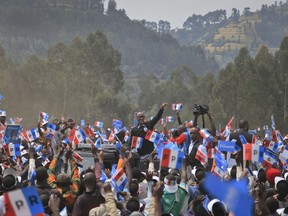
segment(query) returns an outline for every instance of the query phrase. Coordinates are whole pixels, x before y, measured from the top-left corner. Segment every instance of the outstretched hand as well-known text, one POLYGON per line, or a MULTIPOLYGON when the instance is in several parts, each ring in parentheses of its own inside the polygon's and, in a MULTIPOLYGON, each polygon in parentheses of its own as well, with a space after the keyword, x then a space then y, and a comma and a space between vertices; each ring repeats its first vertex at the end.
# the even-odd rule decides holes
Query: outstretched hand
POLYGON ((161 111, 162 110, 169 104, 165 102, 166 103, 162 103, 160 107, 161 111))

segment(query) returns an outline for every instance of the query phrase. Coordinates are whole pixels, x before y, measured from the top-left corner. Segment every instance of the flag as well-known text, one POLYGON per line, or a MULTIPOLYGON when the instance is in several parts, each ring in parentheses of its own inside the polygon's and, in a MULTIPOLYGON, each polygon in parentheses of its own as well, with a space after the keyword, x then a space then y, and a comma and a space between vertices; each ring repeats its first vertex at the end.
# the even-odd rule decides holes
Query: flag
POLYGON ((240 140, 243 146, 244 145, 248 142, 247 141, 246 139, 243 135, 239 135, 240 140))
POLYGON ((278 142, 270 141, 269 146, 267 148, 276 153, 278 148, 279 143, 278 142))
POLYGON ((142 147, 143 139, 142 137, 133 136, 132 139, 131 146, 132 148, 136 148, 137 149, 142 147))
POLYGON ((201 129, 200 131, 200 135, 204 138, 208 140, 206 141, 210 141, 208 142, 213 143, 213 137, 206 129, 201 129))
POLYGON ((155 132, 151 130, 148 130, 146 134, 145 139, 150 141, 156 144, 158 144, 160 140, 161 136, 160 134, 155 132))
POLYGON ((36 189, 35 188, 35 187, 30 186, 32 187, 27 187, 7 192, 4 193, 4 206, 6 214, 4 214, 8 216, 27 215, 43 215, 44 211, 43 205, 36 189))
POLYGON ((279 142, 283 142, 283 140, 284 140, 282 135, 280 131, 278 130, 276 130, 275 133, 276 133, 277 141, 279 142))
POLYGON ((80 143, 85 141, 83 140, 86 140, 86 136, 81 129, 77 130, 72 129, 71 131, 70 129, 70 134, 68 138, 70 140, 68 141, 74 142, 75 146, 76 145, 80 143))
POLYGON ((15 124, 14 120, 11 118, 10 117, 10 122, 11 124, 15 124))
POLYGON ((82 165, 83 159, 78 153, 74 152, 73 153, 73 157, 75 161, 77 164, 78 165, 82 165))
POLYGON ((224 130, 221 134, 221 136, 226 137, 224 138, 228 139, 230 135, 230 130, 232 129, 232 125, 234 118, 234 116, 233 116, 226 125, 224 130))
POLYGON ((62 139, 62 143, 67 144, 65 145, 69 145, 70 141, 68 137, 66 138, 63 140, 62 139))
POLYGON ((119 187, 124 184, 127 180, 127 177, 125 173, 123 168, 122 168, 118 170, 117 170, 115 174, 112 177, 112 178, 118 187, 119 187))
POLYGON ((104 124, 103 122, 95 121, 94 123, 94 127, 95 126, 99 128, 102 128, 104 124))
POLYGON ((48 122, 47 125, 47 132, 53 135, 56 133, 56 127, 58 127, 54 124, 48 122))
POLYGON ((274 116, 272 113, 271 118, 271 127, 274 131, 276 129, 275 120, 274 121, 274 116))
POLYGON ((264 165, 262 166, 271 167, 272 167, 273 164, 276 163, 276 155, 275 155, 268 151, 265 151, 263 156, 263 160, 264 159, 262 164, 264 165))
POLYGON ((44 168, 48 163, 50 163, 49 157, 48 159, 47 156, 43 162, 42 160, 42 164, 44 168))
POLYGON ((123 123, 122 122, 121 120, 113 119, 112 126, 116 129, 115 133, 119 132, 120 128, 121 128, 123 123))
POLYGON ((225 129, 227 129, 231 130, 232 129, 232 125, 234 118, 234 116, 233 116, 226 125, 225 129))
POLYGON ((250 143, 245 143, 247 144, 243 144, 243 160, 247 160, 251 161, 252 159, 252 144, 250 143))
POLYGON ((205 179, 204 186, 208 192, 210 194, 214 196, 218 199, 223 201, 227 206, 228 209, 232 211, 235 216, 252 216, 253 208, 252 210, 253 204, 253 200, 249 195, 249 193, 246 180, 242 180, 236 181, 234 180, 226 182, 220 180, 216 177, 212 175, 207 175, 205 179))
POLYGON ((100 181, 103 183, 107 182, 105 181, 108 180, 108 178, 103 170, 102 169, 101 174, 100 181))
POLYGON ((163 148, 162 151, 161 163, 161 167, 166 167, 174 169, 178 169, 179 170, 181 169, 184 158, 184 153, 182 151, 178 150, 173 150, 165 148, 163 148))
POLYGON ((95 135, 93 131, 90 127, 86 127, 85 130, 85 132, 86 136, 90 137, 94 137, 95 135))
POLYGON ((174 117, 172 116, 166 116, 166 122, 174 122, 174 117))
POLYGON ((218 142, 217 149, 222 152, 233 152, 235 151, 235 147, 236 143, 232 141, 228 141, 218 140, 218 142))
POLYGON ((171 109, 177 111, 179 111, 183 109, 183 107, 182 103, 173 103, 175 104, 171 104, 171 109))
POLYGON ((4 149, 5 147, 5 151, 8 157, 9 156, 14 157, 21 156, 20 145, 21 144, 17 144, 10 143, 8 144, 3 145, 4 149))
POLYGON ((221 178, 223 178, 224 177, 226 172, 225 172, 216 165, 214 169, 213 174, 215 174, 221 178))
POLYGON ((206 148, 202 145, 199 145, 199 146, 196 153, 195 158, 196 159, 202 163, 203 164, 205 164, 207 161, 208 160, 206 148))
POLYGON ((98 149, 102 149, 101 138, 98 138, 95 142, 95 147, 98 149))
POLYGON ((243 146, 243 160, 248 160, 254 162, 263 162, 264 146, 256 144, 252 144, 248 143, 244 145, 243 146))
POLYGON ((10 142, 9 147, 10 156, 14 156, 18 157, 16 156, 21 156, 20 145, 21 144, 15 144, 11 143, 10 142))
POLYGON ((48 123, 49 119, 49 114, 44 112, 39 112, 39 118, 41 127, 42 126, 47 123, 48 123))
POLYGON ((166 119, 165 118, 161 118, 159 121, 160 124, 162 125, 166 123, 166 119))
POLYGON ((27 142, 31 142, 35 140, 40 137, 40 135, 38 129, 33 129, 33 128, 29 130, 24 130, 22 133, 22 135, 25 139, 27 142))
POLYGON ((20 124, 20 122, 21 122, 23 118, 16 117, 18 118, 14 118, 15 125, 16 124, 20 124))
POLYGON ((80 130, 76 130, 75 135, 74 143, 77 144, 85 141, 86 140, 86 136, 81 129, 80 130))
POLYGON ((80 122, 80 126, 83 127, 85 126, 85 120, 83 118, 80 122))
POLYGON ((208 158, 214 158, 214 157, 216 150, 215 148, 208 148, 207 150, 208 158))
POLYGON ((221 152, 216 152, 214 156, 215 162, 217 167, 223 171, 224 172, 226 172, 226 170, 228 166, 228 164, 223 155, 224 154, 219 153, 221 152))
POLYGON ((263 159, 264 153, 264 146, 256 144, 252 144, 252 162, 258 162, 262 163, 264 158, 263 159))

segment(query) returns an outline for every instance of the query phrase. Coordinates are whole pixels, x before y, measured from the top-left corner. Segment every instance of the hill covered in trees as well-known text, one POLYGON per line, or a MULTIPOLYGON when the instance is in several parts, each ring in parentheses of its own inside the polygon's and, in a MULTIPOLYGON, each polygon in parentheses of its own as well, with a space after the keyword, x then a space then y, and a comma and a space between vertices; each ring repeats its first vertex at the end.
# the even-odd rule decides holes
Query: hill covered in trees
POLYGON ((252 55, 256 55, 260 48, 264 45, 268 47, 273 52, 277 50, 284 36, 288 35, 288 1, 285 3, 281 1, 278 4, 277 0, 274 5, 262 5, 261 9, 255 12, 251 12, 249 7, 247 7, 241 12, 235 8, 232 9, 231 16, 227 17, 227 11, 223 10, 218 10, 202 15, 192 14, 183 24, 183 29, 173 30, 170 33, 178 40, 180 44, 189 46, 190 45, 194 46, 198 45, 204 48, 209 53, 216 58, 217 62, 222 66, 225 66, 226 64, 234 59, 238 52, 242 47, 246 47, 252 55))
POLYGON ((85 39, 90 32, 101 31, 107 35, 108 40, 112 45, 116 49, 121 53, 122 61, 122 67, 125 77, 134 78, 140 77, 144 74, 156 74, 158 77, 165 78, 178 66, 184 64, 192 68, 198 74, 216 71, 219 67, 213 58, 206 58, 205 53, 200 47, 188 47, 180 46, 176 40, 164 31, 160 34, 154 32, 144 27, 140 21, 132 21, 127 17, 124 9, 118 10, 115 0, 109 0, 107 11, 104 12, 104 5, 103 0, 4 0, 0 0, 0 43, 5 49, 8 56, 23 63, 32 54, 36 54, 44 57, 49 47, 59 42, 67 44, 76 36, 85 39))

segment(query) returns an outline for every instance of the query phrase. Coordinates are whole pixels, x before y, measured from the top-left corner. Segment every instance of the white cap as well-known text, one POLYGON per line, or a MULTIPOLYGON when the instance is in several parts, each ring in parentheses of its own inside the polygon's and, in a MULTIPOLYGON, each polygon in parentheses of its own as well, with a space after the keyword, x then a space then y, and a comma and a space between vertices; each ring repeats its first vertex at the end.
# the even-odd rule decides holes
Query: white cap
POLYGON ((274 180, 275 184, 275 190, 277 190, 277 184, 282 181, 286 182, 287 181, 283 178, 278 176, 276 176, 274 180))
POLYGON ((0 110, 0 116, 5 116, 6 118, 6 111, 2 110, 0 110))

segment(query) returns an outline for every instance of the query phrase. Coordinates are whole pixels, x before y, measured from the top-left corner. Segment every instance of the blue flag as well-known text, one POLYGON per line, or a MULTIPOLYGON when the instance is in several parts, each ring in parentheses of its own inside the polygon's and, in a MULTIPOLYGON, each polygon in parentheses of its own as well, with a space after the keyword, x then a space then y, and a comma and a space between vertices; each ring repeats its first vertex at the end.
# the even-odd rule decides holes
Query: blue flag
POLYGON ((102 149, 101 138, 98 138, 95 143, 95 147, 99 149, 102 149))
POLYGON ((226 170, 228 166, 228 164, 224 157, 220 153, 216 152, 214 156, 215 162, 217 167, 219 168, 224 172, 226 172, 226 170))
POLYGON ((117 164, 113 164, 111 170, 111 176, 113 176, 115 174, 116 170, 116 168, 117 164))
POLYGON ((84 127, 85 125, 85 120, 83 118, 80 123, 81 127, 84 127))
POLYGON ((244 145, 248 142, 247 141, 246 139, 243 135, 239 135, 240 140, 243 146, 244 145))
POLYGON ((122 126, 123 122, 122 124, 122 121, 115 119, 114 118, 112 125, 114 127, 119 131, 122 126))
POLYGON ((4 193, 4 197, 5 203, 3 203, 6 209, 6 214, 9 215, 39 215, 44 212, 43 204, 42 203, 38 193, 34 186, 30 186, 32 187, 28 187, 11 191, 4 193), (17 204, 21 203, 21 207, 20 208, 17 204))
POLYGON ((236 150, 235 147, 235 142, 231 141, 228 141, 218 140, 218 143, 217 147, 219 151, 224 152, 234 152, 236 150))
POLYGON ((100 180, 102 183, 105 183, 108 178, 103 170, 102 169, 100 180))
POLYGON ((207 175, 204 184, 204 186, 209 193, 225 203, 229 209, 233 212, 235 216, 252 216, 253 208, 252 210, 253 204, 253 200, 249 195, 249 193, 246 180, 244 180, 224 182, 220 180, 216 177, 212 175, 207 175))

